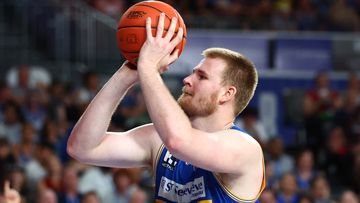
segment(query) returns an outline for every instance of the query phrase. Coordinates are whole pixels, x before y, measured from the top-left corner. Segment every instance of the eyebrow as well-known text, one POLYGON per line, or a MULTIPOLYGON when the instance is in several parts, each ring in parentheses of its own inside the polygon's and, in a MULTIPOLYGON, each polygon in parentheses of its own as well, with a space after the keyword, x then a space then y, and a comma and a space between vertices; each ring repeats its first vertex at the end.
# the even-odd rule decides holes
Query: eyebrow
POLYGON ((204 71, 200 69, 196 68, 197 69, 193 69, 193 73, 197 72, 205 76, 208 76, 208 74, 204 71))

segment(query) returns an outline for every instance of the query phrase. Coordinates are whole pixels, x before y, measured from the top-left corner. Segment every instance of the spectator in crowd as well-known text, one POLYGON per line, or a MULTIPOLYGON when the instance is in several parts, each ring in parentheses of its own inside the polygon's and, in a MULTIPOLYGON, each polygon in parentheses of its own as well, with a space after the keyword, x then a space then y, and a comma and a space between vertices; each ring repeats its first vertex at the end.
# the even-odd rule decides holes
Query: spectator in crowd
POLYGON ((62 181, 61 190, 58 194, 58 202, 63 203, 80 203, 81 197, 81 196, 78 191, 78 173, 74 166, 69 164, 64 167, 64 168, 62 172, 62 181))
POLYGON ((349 114, 353 117, 350 118, 350 122, 347 123, 348 127, 349 125, 350 140, 351 142, 354 146, 360 143, 360 106, 358 105, 355 109, 353 113, 354 114, 349 114))
POLYGON ((94 191, 90 191, 88 192, 87 192, 83 195, 81 199, 81 203, 101 203, 101 202, 96 192, 94 191))
POLYGON ((81 195, 91 191, 95 191, 101 202, 111 202, 112 196, 113 195, 111 195, 114 190, 113 179, 112 175, 110 174, 107 168, 103 168, 90 166, 86 166, 81 172, 82 174, 79 179, 79 184, 78 189, 81 195))
POLYGON ((329 19, 331 24, 331 28, 332 30, 341 31, 355 31, 359 30, 359 17, 354 8, 349 5, 347 0, 334 0, 332 4, 329 11, 329 19))
POLYGON ((115 188, 113 196, 113 201, 111 202, 122 203, 126 203, 130 201, 131 196, 134 191, 136 187, 132 182, 131 177, 129 170, 125 169, 118 169, 113 173, 113 177, 115 188))
POLYGON ((359 198, 353 191, 349 190, 344 190, 346 191, 343 191, 340 197, 340 199, 339 203, 359 203, 359 198))
POLYGON ((331 196, 331 189, 327 180, 324 176, 317 176, 312 183, 310 192, 311 192, 314 202, 315 203, 333 203, 333 200, 331 196))
MULTIPOLYGON (((0 81, 0 109, 2 109, 4 104, 14 99, 12 93, 13 95, 12 91, 8 85, 3 82, 0 81)), ((3 121, 3 112, 0 112, 0 121, 3 121)))
POLYGON ((146 203, 147 201, 147 197, 145 191, 140 188, 137 187, 132 193, 130 199, 129 203, 146 203))
POLYGON ((19 144, 21 137, 21 131, 23 120, 23 116, 21 112, 20 106, 16 103, 12 101, 9 101, 4 104, 3 111, 4 119, 0 123, 0 137, 5 137, 9 140, 11 144, 19 144))
POLYGON ((348 82, 347 88, 342 96, 341 101, 341 108, 337 110, 334 119, 333 123, 337 125, 342 126, 348 136, 349 142, 354 144, 359 141, 357 134, 360 134, 358 127, 358 122, 357 118, 359 110, 358 107, 360 103, 360 84, 358 79, 356 73, 349 73, 348 82))
POLYGON ((293 10, 292 5, 292 0, 275 0, 274 2, 273 13, 271 21, 272 29, 277 30, 296 30, 296 22, 293 15, 292 14, 293 10))
POLYGON ((47 96, 41 95, 44 94, 40 91, 36 90, 32 90, 27 92, 24 105, 22 107, 22 113, 23 111, 25 121, 31 123, 35 129, 37 131, 38 131, 43 127, 46 116, 46 110, 47 96))
POLYGON ((37 203, 58 203, 56 193, 52 190, 47 188, 43 188, 39 190, 38 194, 37 203))
POLYGON ((31 195, 29 192, 29 190, 24 170, 20 167, 15 165, 16 166, 12 166, 9 171, 8 176, 11 185, 14 190, 18 191, 23 198, 24 200, 29 201, 31 197, 31 195))
POLYGON ((265 189, 262 193, 260 197, 259 198, 260 202, 263 203, 277 203, 275 195, 273 191, 274 190, 269 189, 265 189))
POLYGON ((355 192, 359 194, 360 192, 360 153, 358 152, 356 152, 352 169, 352 179, 351 186, 355 192))
POLYGON ((319 160, 322 170, 326 172, 327 177, 332 177, 328 180, 334 192, 338 192, 338 191, 342 190, 345 185, 349 185, 351 178, 351 171, 353 162, 353 158, 346 138, 344 130, 340 127, 333 127, 330 131, 328 137, 326 138, 327 142, 326 148, 324 154, 325 157, 319 160))
POLYGON ((47 189, 48 188, 57 193, 61 192, 62 174, 63 167, 58 157, 53 153, 52 154, 48 154, 46 158, 45 167, 47 174, 42 181, 42 185, 43 183, 47 189))
POLYGON ((242 113, 240 118, 235 121, 235 124, 250 134, 264 147, 268 142, 271 137, 266 131, 264 126, 260 120, 258 118, 258 114, 257 109, 249 107, 247 107, 242 113))
POLYGON ((284 151, 284 147, 282 139, 280 137, 271 138, 268 144, 267 158, 269 161, 267 167, 271 167, 272 169, 273 178, 275 178, 275 180, 280 180, 280 179, 286 172, 290 172, 294 170, 294 162, 293 158, 284 151))
POLYGON ((313 154, 311 150, 306 149, 301 151, 300 151, 296 161, 295 174, 297 185, 300 191, 305 192, 309 190, 311 182, 315 178, 316 174, 316 172, 314 166, 314 158, 313 154))
POLYGON ((33 127, 31 123, 25 123, 22 125, 22 129, 21 140, 19 144, 14 145, 14 154, 17 158, 18 162, 20 165, 24 165, 32 159, 34 158, 37 145, 36 144, 37 136, 33 127))
POLYGON ((302 203, 312 203, 314 202, 312 196, 307 193, 302 193, 301 195, 300 193, 299 201, 297 202, 302 203))
POLYGON ((147 123, 149 119, 147 115, 146 110, 144 99, 141 90, 138 88, 134 87, 129 90, 120 104, 114 116, 118 118, 121 117, 125 124, 124 128, 126 129, 130 129, 136 126, 147 123))
POLYGON ((12 154, 11 143, 6 139, 8 138, 0 137, 0 164, 3 168, 3 170, 7 170, 5 169, 11 166, 16 165, 16 161, 17 161, 13 153, 12 154))
POLYGON ((318 25, 317 21, 318 17, 317 15, 318 13, 313 2, 310 0, 297 0, 299 1, 294 1, 295 7, 295 17, 297 24, 297 29, 300 30, 316 30, 318 25))
POLYGON ((284 173, 282 177, 281 177, 279 190, 276 196, 277 202, 280 203, 298 203, 299 199, 299 197, 297 185, 295 175, 289 172, 288 173, 284 173))
POLYGON ((22 103, 24 102, 25 96, 28 90, 36 88, 41 89, 41 90, 45 88, 50 84, 52 79, 50 74, 44 67, 38 66, 30 66, 27 64, 21 64, 21 65, 10 68, 6 75, 6 79, 7 85, 11 88, 17 102, 22 103))
POLYGON ((28 181, 30 185, 35 185, 42 181, 47 175, 47 171, 46 167, 49 155, 50 156, 52 156, 53 152, 53 150, 50 145, 38 144, 35 151, 34 157, 23 164, 28 181))
POLYGON ((323 139, 330 125, 336 110, 337 105, 339 102, 339 95, 337 91, 333 90, 330 86, 330 80, 327 72, 319 72, 315 79, 315 87, 307 91, 304 98, 304 104, 303 108, 304 112, 305 127, 307 140, 307 145, 313 150, 311 151, 317 152, 319 146, 324 145, 323 139))
MULTIPOLYGON (((87 105, 93 98, 99 90, 100 88, 100 81, 97 73, 96 73, 92 71, 87 71, 83 76, 83 85, 80 87, 79 92, 79 100, 81 105, 87 105)), ((105 1, 107 0, 102 0, 105 1)))

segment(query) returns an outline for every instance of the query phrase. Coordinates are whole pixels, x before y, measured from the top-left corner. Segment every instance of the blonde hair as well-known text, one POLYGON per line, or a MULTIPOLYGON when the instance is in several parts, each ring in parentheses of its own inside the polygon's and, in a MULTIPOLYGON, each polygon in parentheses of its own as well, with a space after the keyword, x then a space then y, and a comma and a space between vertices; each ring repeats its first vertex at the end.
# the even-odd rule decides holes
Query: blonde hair
POLYGON ((226 67, 223 72, 222 81, 224 85, 233 85, 237 90, 235 97, 235 101, 234 114, 235 116, 241 113, 246 107, 253 96, 258 82, 258 75, 254 64, 248 59, 240 53, 223 48, 210 48, 203 51, 202 55, 207 58, 220 58, 226 62, 226 67))

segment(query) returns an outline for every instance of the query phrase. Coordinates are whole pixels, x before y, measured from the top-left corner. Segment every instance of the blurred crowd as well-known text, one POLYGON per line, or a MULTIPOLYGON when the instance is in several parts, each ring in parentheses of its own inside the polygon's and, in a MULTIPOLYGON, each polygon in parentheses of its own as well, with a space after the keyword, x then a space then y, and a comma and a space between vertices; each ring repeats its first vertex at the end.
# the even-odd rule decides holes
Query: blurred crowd
POLYGON ((241 126, 258 140, 263 147, 265 157, 267 188, 260 198, 262 203, 328 203, 332 202, 347 203, 359 203, 360 185, 360 92, 360 81, 356 73, 350 73, 347 82, 347 87, 343 89, 336 89, 331 86, 331 80, 327 72, 319 72, 314 79, 314 87, 303 90, 301 106, 292 106, 292 108, 301 108, 301 114, 292 116, 299 117, 302 123, 298 133, 298 138, 293 146, 285 146, 281 136, 269 135, 258 117, 256 109, 249 108, 245 110, 236 123, 241 126))
MULTIPOLYGON (((9 180, 11 187, 19 191, 24 203, 36 202, 41 203, 94 203, 98 202, 131 203, 143 203, 148 201, 152 195, 152 175, 150 169, 123 169, 95 167, 84 165, 70 158, 66 152, 66 143, 72 127, 101 86, 101 82, 98 74, 93 72, 87 72, 83 74, 83 79, 80 83, 69 84, 55 80, 53 75, 49 74, 46 69, 40 66, 31 66, 24 64, 10 69, 6 75, 6 79, 0 83, 0 182, 2 191, 5 180, 9 180)), ((113 131, 122 131, 144 123, 148 121, 140 91, 134 87, 128 94, 115 113, 109 129, 113 131)), ((0 194, 0 203, 3 201, 0 194)))
MULTIPOLYGON (((184 19, 187 26, 191 28, 228 28, 250 30, 276 30, 293 31, 297 30, 306 31, 359 31, 360 25, 359 17, 360 13, 360 2, 356 0, 193 0, 165 0, 163 1, 175 7, 184 19)), ((117 19, 132 5, 140 1, 138 0, 85 0, 91 5, 102 12, 117 19)))
MULTIPOLYGON (((135 203, 152 202, 153 182, 152 172, 149 168, 129 169, 106 168, 84 165, 70 158, 66 152, 67 140, 73 126, 91 100, 102 86, 99 74, 91 71, 84 73, 81 82, 72 84, 58 81, 41 66, 30 66, 25 64, 9 69, 5 79, 0 86, 0 172, 1 186, 5 180, 9 180, 12 188, 20 192, 23 202, 56 203, 87 203, 94 202, 135 203)), ((248 107, 234 122, 255 137, 262 145, 265 157, 267 188, 260 197, 261 203, 329 203, 333 202, 346 203, 359 203, 360 183, 360 81, 355 74, 349 74, 347 89, 333 89, 327 72, 319 72, 314 81, 314 88, 303 91, 303 106, 294 106, 294 108, 302 108, 302 113, 303 129, 305 136, 293 146, 285 146, 282 136, 269 134, 258 117, 256 108, 248 107)), ((129 92, 115 112, 108 130, 115 131, 123 131, 145 123, 150 122, 139 87, 134 87, 129 92)))

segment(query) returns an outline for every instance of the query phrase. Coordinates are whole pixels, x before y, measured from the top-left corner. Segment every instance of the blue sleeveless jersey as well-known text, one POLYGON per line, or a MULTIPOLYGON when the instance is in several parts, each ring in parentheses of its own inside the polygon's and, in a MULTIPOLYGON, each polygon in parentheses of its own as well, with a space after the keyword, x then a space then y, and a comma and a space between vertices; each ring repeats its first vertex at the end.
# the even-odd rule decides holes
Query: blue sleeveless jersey
MULTIPOLYGON (((162 203, 186 202, 197 203, 218 203, 249 202, 259 202, 255 200, 244 200, 236 196, 227 188, 223 185, 221 181, 213 172, 196 167, 172 156, 168 150, 162 145, 157 155, 156 159, 157 161, 155 165, 156 178, 155 203, 162 203)), ((265 185, 264 175, 261 189, 258 195, 259 196, 265 185)), ((242 131, 241 129, 234 125, 231 129, 242 131)))

